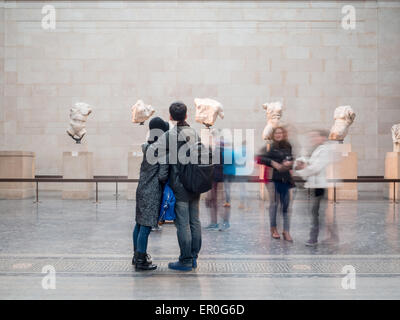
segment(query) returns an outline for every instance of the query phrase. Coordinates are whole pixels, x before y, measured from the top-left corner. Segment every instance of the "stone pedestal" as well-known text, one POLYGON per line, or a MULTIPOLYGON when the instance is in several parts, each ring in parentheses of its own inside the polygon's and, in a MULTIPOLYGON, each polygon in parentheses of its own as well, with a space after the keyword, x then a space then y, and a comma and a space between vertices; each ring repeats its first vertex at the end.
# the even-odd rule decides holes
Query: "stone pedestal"
MULTIPOLYGON (((332 146, 333 151, 339 155, 339 160, 328 166, 327 171, 327 179, 357 179, 358 173, 358 165, 357 154, 351 151, 351 144, 337 144, 332 146)), ((357 183, 336 183, 336 200, 358 200, 358 194, 357 183)), ((334 188, 329 186, 328 191, 328 199, 333 201, 334 197, 334 188)))
MULTIPOLYGON (((35 177, 35 153, 26 151, 0 151, 0 178, 28 178, 30 179, 35 177)), ((0 199, 21 199, 33 197, 35 194, 35 184, 31 182, 9 182, 5 183, 0 183, 0 199)))
MULTIPOLYGON (((74 151, 70 152, 63 152, 63 179, 89 179, 93 178, 93 153, 85 151, 74 151)), ((92 195, 94 187, 94 183, 72 183, 63 183, 62 190, 62 199, 90 199, 92 195)))
MULTIPOLYGON (((387 152, 385 160, 385 179, 400 179, 400 152, 387 152)), ((400 183, 396 183, 394 190, 394 183, 385 183, 384 194, 385 198, 393 200, 394 196, 394 191, 396 192, 395 196, 397 201, 400 200, 400 193, 399 189, 400 187, 400 183)))
MULTIPOLYGON (((140 168, 143 157, 142 149, 140 145, 137 145, 132 147, 132 151, 128 153, 128 179, 139 179, 140 175, 140 168)), ((127 199, 130 200, 136 200, 136 191, 138 183, 128 183, 127 190, 127 199)))

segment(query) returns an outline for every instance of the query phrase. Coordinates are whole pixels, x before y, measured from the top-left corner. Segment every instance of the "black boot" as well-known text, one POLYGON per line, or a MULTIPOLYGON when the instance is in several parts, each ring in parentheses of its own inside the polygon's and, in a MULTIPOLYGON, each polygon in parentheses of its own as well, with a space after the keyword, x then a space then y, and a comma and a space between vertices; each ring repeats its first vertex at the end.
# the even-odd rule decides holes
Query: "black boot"
MULTIPOLYGON (((137 260, 138 254, 137 250, 136 252, 135 250, 134 253, 132 260, 132 265, 135 265, 137 260)), ((147 265, 148 264, 152 264, 151 256, 148 254, 146 254, 147 265)))
POLYGON ((152 264, 151 256, 150 255, 146 253, 146 258, 147 264, 152 264))
POLYGON ((149 259, 149 255, 145 254, 147 253, 142 253, 138 252, 137 254, 136 263, 135 268, 136 266, 136 270, 154 270, 158 267, 155 265, 151 263, 153 262, 149 259))
POLYGON ((137 260, 137 254, 138 254, 135 250, 134 253, 132 260, 132 265, 135 265, 137 260))

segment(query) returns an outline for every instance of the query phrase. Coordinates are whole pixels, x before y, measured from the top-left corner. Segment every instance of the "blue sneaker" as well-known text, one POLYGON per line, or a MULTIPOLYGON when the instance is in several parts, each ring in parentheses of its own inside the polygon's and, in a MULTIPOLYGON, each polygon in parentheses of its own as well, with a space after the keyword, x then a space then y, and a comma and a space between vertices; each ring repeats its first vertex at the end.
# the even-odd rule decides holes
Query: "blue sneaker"
POLYGON ((197 267, 197 258, 193 258, 192 267, 194 269, 198 268, 197 267))
POLYGON ((171 262, 168 264, 168 268, 173 270, 184 271, 192 271, 192 266, 190 265, 186 265, 179 261, 175 262, 171 262))
POLYGON ((161 229, 163 228, 159 225, 155 226, 157 227, 153 227, 152 226, 151 231, 155 232, 163 230, 161 229))
POLYGON ((206 227, 205 228, 206 230, 213 231, 217 231, 219 227, 219 226, 218 224, 214 224, 212 223, 210 224, 206 227))
POLYGON ((219 227, 219 231, 225 231, 229 229, 230 227, 230 223, 228 222, 223 222, 220 228, 219 227))

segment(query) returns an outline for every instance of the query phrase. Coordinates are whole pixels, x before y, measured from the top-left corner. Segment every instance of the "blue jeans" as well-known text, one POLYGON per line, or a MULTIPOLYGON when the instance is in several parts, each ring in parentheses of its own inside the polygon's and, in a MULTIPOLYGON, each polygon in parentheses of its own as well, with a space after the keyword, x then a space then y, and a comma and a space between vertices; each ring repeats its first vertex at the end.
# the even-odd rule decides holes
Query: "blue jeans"
POLYGON ((193 258, 197 258, 201 248, 202 239, 201 236, 201 224, 199 218, 199 198, 187 202, 179 201, 175 203, 176 218, 175 223, 177 230, 177 236, 180 249, 180 254, 179 261, 186 265, 192 265, 193 258))
POLYGON ((270 228, 278 226, 276 220, 277 214, 278 204, 281 204, 283 219, 283 231, 289 231, 290 227, 289 216, 288 211, 290 199, 290 194, 289 192, 290 188, 290 184, 281 182, 274 181, 273 184, 272 191, 270 188, 270 205, 269 209, 270 221, 270 228))
POLYGON ((151 227, 141 225, 139 224, 137 222, 133 232, 133 239, 134 251, 136 251, 142 253, 147 253, 148 238, 151 231, 151 227))

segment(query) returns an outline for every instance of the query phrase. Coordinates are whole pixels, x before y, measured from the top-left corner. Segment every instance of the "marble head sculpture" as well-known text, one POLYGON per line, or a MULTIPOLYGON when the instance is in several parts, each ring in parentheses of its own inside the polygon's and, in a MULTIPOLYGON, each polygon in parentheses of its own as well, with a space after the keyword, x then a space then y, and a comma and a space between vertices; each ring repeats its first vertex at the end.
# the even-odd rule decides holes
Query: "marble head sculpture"
POLYGON ((356 116, 353 110, 350 106, 340 106, 335 109, 334 114, 334 120, 335 120, 334 124, 331 129, 329 137, 330 140, 341 141, 343 141, 347 134, 350 126, 353 122, 356 116))
POLYGON ((267 118, 267 124, 264 129, 262 135, 263 139, 266 140, 272 140, 272 135, 273 129, 277 127, 282 125, 281 119, 282 113, 282 103, 280 101, 276 102, 266 103, 262 105, 265 110, 266 110, 267 118))
POLYGON ((393 152, 400 152, 400 124, 394 124, 391 129, 393 142, 393 152))
POLYGON ((140 125, 143 125, 145 121, 151 117, 155 112, 154 108, 150 105, 146 105, 142 100, 138 100, 131 108, 132 112, 132 122, 135 123, 140 123, 140 125))
POLYGON ((79 144, 83 137, 86 133, 86 125, 87 117, 91 114, 92 110, 89 104, 82 102, 77 102, 70 110, 70 125, 67 131, 68 135, 79 144))
POLYGON ((203 99, 195 98, 194 101, 196 109, 195 121, 203 124, 207 127, 213 126, 218 115, 222 119, 224 118, 224 114, 222 104, 215 100, 207 98, 203 99))

